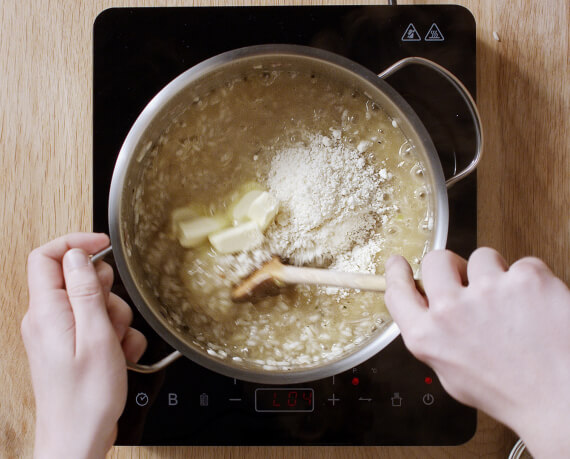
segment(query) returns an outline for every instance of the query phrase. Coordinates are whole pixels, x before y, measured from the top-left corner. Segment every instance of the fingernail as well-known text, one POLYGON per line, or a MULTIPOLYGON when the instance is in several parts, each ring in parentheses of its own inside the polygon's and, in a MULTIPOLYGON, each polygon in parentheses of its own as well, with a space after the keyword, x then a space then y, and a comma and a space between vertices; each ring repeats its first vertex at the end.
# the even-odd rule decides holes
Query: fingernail
POLYGON ((67 269, 71 270, 83 267, 88 265, 89 261, 88 257, 83 250, 79 249, 71 249, 65 254, 64 261, 65 265, 67 269))

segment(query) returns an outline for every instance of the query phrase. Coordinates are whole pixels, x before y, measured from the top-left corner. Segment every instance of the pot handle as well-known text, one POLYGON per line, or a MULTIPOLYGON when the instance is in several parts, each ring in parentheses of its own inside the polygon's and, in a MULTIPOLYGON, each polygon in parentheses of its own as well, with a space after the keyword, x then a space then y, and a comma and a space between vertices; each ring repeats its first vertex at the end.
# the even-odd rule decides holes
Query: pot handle
POLYGON ((419 57, 409 57, 398 61, 377 75, 381 78, 384 79, 390 76, 406 66, 415 64, 427 67, 437 72, 449 81, 460 94, 465 102, 468 108, 474 124, 476 133, 476 149, 475 154, 471 162, 465 168, 446 180, 446 186, 449 188, 457 182, 461 180, 473 172, 476 168, 481 158, 483 149, 483 133, 481 119, 476 104, 468 90, 458 78, 445 68, 430 60, 419 57))
POLYGON ((127 369, 133 371, 137 373, 148 374, 155 373, 167 367, 173 362, 179 358, 182 357, 182 353, 179 351, 174 351, 162 359, 155 363, 150 365, 145 365, 132 362, 127 360, 127 369))
MULTIPOLYGON (((157 372, 163 369, 182 356, 182 354, 178 351, 174 351, 162 359, 155 363, 150 365, 145 365, 132 362, 128 360, 126 361, 127 369, 139 373, 148 374, 157 372)), ((92 263, 96 263, 112 252, 112 246, 110 246, 91 256, 92 263)))

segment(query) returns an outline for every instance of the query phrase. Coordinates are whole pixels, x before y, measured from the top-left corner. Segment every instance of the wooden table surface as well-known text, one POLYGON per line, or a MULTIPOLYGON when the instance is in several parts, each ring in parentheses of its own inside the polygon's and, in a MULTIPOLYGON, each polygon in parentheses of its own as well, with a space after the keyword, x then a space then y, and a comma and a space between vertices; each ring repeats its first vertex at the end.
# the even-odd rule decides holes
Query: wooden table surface
MULTIPOLYGON (((0 350, 0 456, 8 458, 30 457, 33 443, 34 404, 27 362, 18 327, 27 307, 25 262, 29 250, 55 237, 71 231, 89 230, 92 223, 91 205, 92 129, 92 24, 98 13, 109 6, 204 5, 208 2, 141 1, 3 0, 0 10, 0 277, 0 350)), ((570 85, 569 46, 570 3, 566 0, 527 1, 523 0, 456 1, 470 9, 477 20, 477 67, 478 101, 485 129, 485 156, 479 168, 478 207, 478 244, 491 246, 501 251, 509 262, 526 255, 541 256, 564 281, 569 284, 570 198, 570 85)), ((364 448, 293 447, 289 448, 113 448, 110 458, 144 457, 268 457, 315 458, 370 457, 391 458, 428 457, 439 458, 506 457, 516 437, 507 429, 481 413, 476 436, 462 447, 364 448)), ((209 2, 213 5, 284 4, 292 2, 234 2, 209 2)), ((296 3, 319 4, 327 2, 309 1, 296 3)), ((402 1, 397 3, 425 3, 402 1)))

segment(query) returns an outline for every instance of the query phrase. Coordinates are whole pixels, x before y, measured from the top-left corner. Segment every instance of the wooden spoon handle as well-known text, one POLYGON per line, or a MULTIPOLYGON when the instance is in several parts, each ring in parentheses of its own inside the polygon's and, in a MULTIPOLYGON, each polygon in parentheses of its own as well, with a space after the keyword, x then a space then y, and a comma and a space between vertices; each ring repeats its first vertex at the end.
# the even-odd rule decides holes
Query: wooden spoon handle
MULTIPOLYGON (((386 280, 384 276, 371 274, 359 273, 341 272, 316 268, 298 267, 286 265, 282 265, 280 269, 273 273, 275 279, 280 282, 287 284, 302 284, 325 285, 348 288, 358 289, 368 291, 384 292, 386 289, 386 280)), ((420 280, 415 280, 417 289, 423 294, 423 287, 420 280)))
POLYGON ((359 289, 364 290, 384 292, 386 288, 386 282, 384 276, 360 273, 340 272, 325 269, 289 266, 284 266, 279 271, 278 276, 278 280, 284 283, 291 284, 316 284, 359 289))

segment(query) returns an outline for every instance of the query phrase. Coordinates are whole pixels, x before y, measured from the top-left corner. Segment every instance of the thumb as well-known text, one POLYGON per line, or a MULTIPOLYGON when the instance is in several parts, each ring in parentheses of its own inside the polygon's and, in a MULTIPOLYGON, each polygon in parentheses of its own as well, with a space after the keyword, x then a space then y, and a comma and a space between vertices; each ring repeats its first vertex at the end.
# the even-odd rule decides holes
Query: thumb
POLYGON ((108 314, 103 289, 93 264, 85 252, 77 247, 65 252, 63 259, 63 270, 68 298, 75 318, 76 340, 76 353, 81 353, 81 347, 89 347, 90 338, 104 335, 113 329, 108 314))
POLYGON ((399 327, 405 338, 408 329, 412 328, 417 324, 421 317, 427 310, 427 304, 426 300, 417 290, 414 282, 412 269, 406 259, 400 256, 394 256, 388 259, 385 266, 386 270, 386 278, 387 288, 385 294, 385 304, 392 317, 399 327))

